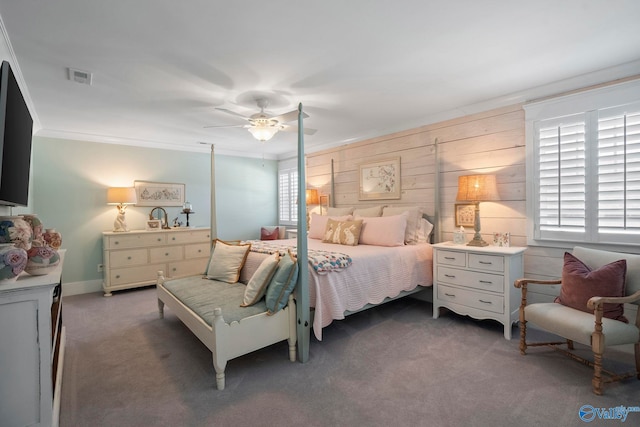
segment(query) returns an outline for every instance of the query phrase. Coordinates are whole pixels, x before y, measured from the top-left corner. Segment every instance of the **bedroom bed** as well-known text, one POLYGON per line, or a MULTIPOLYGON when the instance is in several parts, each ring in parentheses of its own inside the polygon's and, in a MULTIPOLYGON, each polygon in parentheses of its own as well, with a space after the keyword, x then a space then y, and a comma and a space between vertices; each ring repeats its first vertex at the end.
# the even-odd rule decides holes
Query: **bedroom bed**
MULTIPOLYGON (((313 264, 309 262, 309 304, 313 309, 313 331, 316 338, 322 341, 322 329, 336 320, 344 319, 346 315, 395 298, 424 290, 432 285, 432 246, 428 243, 421 243, 392 247, 362 244, 353 246, 324 243, 319 239, 307 239, 309 253, 313 254, 317 251, 346 254, 352 261, 348 267, 319 273, 314 269, 313 264)), ((240 279, 244 282, 248 281, 252 273, 271 250, 262 248, 266 244, 262 241, 247 241, 253 244, 240 279)), ((267 248, 279 248, 282 253, 297 246, 297 238, 269 242, 267 248)))

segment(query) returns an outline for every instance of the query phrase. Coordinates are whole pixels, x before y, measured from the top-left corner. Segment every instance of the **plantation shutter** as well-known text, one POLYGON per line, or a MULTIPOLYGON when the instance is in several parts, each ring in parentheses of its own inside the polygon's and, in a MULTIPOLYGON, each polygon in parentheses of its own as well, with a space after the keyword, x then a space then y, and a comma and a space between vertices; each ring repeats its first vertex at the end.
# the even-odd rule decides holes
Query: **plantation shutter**
POLYGON ((297 213, 296 200, 298 188, 298 176, 297 169, 289 168, 279 170, 279 222, 283 224, 293 224, 297 223, 297 213))
POLYGON ((598 161, 598 182, 597 191, 598 203, 597 212, 599 241, 637 241, 640 234, 640 103, 625 106, 605 109, 598 112, 598 149, 597 153, 598 161))
POLYGON ((580 235, 585 235, 586 219, 586 170, 587 166, 586 151, 586 118, 584 114, 580 114, 557 119, 546 120, 536 123, 536 131, 539 143, 537 149, 538 205, 536 238, 558 239, 570 233, 574 239, 580 235))

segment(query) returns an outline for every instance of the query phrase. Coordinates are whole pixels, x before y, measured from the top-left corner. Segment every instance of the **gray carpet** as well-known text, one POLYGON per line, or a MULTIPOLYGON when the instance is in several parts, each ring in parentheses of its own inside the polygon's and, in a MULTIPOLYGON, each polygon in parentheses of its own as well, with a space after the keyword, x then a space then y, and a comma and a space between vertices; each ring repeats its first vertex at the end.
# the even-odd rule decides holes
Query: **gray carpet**
MULTIPOLYGON (((167 308, 164 319, 158 318, 154 287, 116 293, 107 299, 100 292, 63 298, 63 320, 67 333, 60 426, 391 426, 584 426, 577 412, 582 405, 604 408, 640 405, 640 380, 630 380, 606 386, 604 397, 591 394, 591 369, 548 349, 532 349, 527 356, 519 355, 517 339, 504 340, 501 325, 492 321, 478 321, 448 312, 436 320, 432 319, 432 304, 407 297, 333 323, 323 331, 323 342, 312 339, 309 363, 293 363, 288 360, 286 341, 228 362, 225 391, 215 390, 215 377, 210 353, 167 308)), ((631 369, 633 355, 611 351, 616 364, 631 369)), ((625 424, 640 425, 640 413, 630 413, 625 424)), ((589 425, 615 425, 621 422, 595 420, 589 425)))

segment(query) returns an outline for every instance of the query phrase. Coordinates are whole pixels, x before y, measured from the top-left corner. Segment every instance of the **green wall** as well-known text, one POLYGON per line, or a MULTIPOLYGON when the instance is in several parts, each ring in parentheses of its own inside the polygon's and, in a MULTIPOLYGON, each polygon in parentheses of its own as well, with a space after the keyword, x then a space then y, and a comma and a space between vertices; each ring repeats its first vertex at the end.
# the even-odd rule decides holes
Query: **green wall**
MULTIPOLYGON (((33 212, 37 214, 47 228, 56 228, 63 235, 63 248, 67 249, 63 273, 65 282, 91 282, 94 288, 102 276, 97 270, 98 264, 102 264, 102 231, 111 231, 117 211, 115 207, 106 204, 106 189, 113 186, 133 186, 134 180, 181 183, 186 184, 186 199, 192 203, 195 214, 190 217, 190 226, 210 227, 210 154, 136 147, 81 141, 34 137, 32 157, 31 201, 27 209, 13 209, 13 213, 33 212)), ((277 161, 228 156, 215 154, 216 208, 218 237, 222 239, 258 239, 260 226, 277 224, 277 161)), ((143 229, 152 207, 129 206, 125 215, 130 229, 143 229)), ((170 220, 176 217, 184 223, 186 218, 179 207, 164 207, 170 220)))

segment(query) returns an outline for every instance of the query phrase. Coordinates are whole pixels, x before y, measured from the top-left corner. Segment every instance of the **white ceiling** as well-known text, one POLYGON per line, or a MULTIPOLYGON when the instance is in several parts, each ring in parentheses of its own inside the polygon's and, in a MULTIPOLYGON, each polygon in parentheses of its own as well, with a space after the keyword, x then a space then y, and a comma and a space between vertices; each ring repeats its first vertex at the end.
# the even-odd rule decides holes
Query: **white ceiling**
POLYGON ((201 142, 215 144, 216 152, 282 158, 296 151, 296 133, 278 133, 269 143, 259 143, 244 128, 204 129, 208 125, 244 124, 241 119, 215 109, 219 107, 249 115, 258 111, 253 98, 266 95, 272 102, 268 111, 275 115, 296 109, 300 102, 308 115, 304 126, 318 130, 315 135, 304 138, 309 152, 492 108, 619 78, 640 74, 640 2, 636 0, 343 0, 339 1, 257 0, 107 0, 0 0, 0 16, 35 111, 39 135, 85 140, 196 151, 209 151, 201 142), (93 83, 90 87, 67 80, 67 67, 93 72, 93 83))

